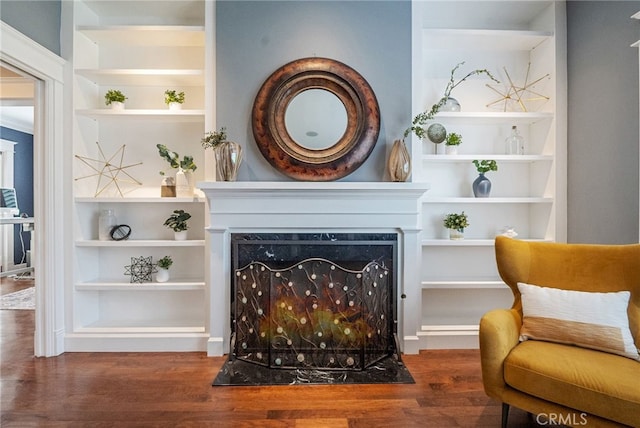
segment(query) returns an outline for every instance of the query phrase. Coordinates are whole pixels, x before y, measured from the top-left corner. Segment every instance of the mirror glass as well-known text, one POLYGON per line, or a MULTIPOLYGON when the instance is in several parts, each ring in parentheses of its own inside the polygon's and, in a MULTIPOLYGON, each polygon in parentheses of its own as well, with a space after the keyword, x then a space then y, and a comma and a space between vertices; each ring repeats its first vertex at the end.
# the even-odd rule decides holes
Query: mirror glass
POLYGON ((343 136, 347 128, 347 111, 341 100, 332 92, 322 89, 309 89, 301 92, 292 99, 286 109, 285 116, 285 124, 287 131, 293 140, 302 147, 312 150, 323 150, 335 145, 343 136))

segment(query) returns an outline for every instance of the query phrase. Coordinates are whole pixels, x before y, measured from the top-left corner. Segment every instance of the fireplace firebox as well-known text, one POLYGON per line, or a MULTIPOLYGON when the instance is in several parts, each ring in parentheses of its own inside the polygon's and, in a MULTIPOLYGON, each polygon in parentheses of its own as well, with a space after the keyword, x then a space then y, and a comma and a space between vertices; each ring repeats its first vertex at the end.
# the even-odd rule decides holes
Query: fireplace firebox
POLYGON ((397 346, 396 283, 397 235, 381 233, 372 234, 356 233, 288 234, 231 234, 232 271, 231 316, 232 336, 231 359, 240 360, 273 369, 364 370, 389 357, 399 359, 397 346))

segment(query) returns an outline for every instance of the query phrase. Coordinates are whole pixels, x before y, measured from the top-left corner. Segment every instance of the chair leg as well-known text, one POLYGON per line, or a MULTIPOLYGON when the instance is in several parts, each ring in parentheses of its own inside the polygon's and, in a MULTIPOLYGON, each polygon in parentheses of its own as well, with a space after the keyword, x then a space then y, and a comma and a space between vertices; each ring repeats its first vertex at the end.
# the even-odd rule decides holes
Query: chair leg
POLYGON ((510 406, 506 403, 502 403, 502 416, 501 427, 503 428, 507 428, 508 423, 508 419, 510 406))

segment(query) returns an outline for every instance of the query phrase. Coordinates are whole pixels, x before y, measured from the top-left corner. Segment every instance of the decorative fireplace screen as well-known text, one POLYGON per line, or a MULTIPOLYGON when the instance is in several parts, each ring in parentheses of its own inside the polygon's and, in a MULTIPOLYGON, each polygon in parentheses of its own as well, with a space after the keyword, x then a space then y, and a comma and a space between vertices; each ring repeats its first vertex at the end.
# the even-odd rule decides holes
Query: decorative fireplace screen
POLYGON ((363 370, 396 352, 395 335, 395 309, 393 264, 396 240, 395 235, 381 234, 374 238, 348 235, 274 236, 242 236, 234 240, 235 264, 250 256, 250 261, 234 269, 234 293, 232 305, 232 317, 233 333, 232 350, 234 358, 273 368, 291 369, 306 368, 334 370, 363 370), (334 260, 321 257, 309 257, 310 254, 331 255, 334 260), (292 257, 300 257, 299 261, 292 261, 292 257))

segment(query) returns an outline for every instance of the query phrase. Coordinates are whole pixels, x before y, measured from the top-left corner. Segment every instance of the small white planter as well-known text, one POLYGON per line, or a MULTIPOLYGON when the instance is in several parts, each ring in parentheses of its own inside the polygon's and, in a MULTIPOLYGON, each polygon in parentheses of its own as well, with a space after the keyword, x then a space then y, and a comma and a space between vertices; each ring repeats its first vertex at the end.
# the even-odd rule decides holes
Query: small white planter
POLYGON ((166 282, 170 279, 170 277, 169 270, 167 269, 162 268, 158 268, 158 272, 156 274, 156 281, 161 283, 166 282))
POLYGON ((170 111, 178 111, 182 109, 182 104, 177 102, 170 102, 168 105, 170 111))
POLYGON ((185 231, 178 231, 174 232, 174 239, 177 241, 182 241, 187 240, 187 230, 183 230, 185 231))
POLYGON ((126 109, 125 108, 125 104, 122 102, 113 101, 112 103, 111 101, 110 108, 113 110, 118 110, 118 111, 126 109))
POLYGON ((458 153, 458 146, 454 145, 445 145, 445 154, 452 155, 457 155, 458 153))

